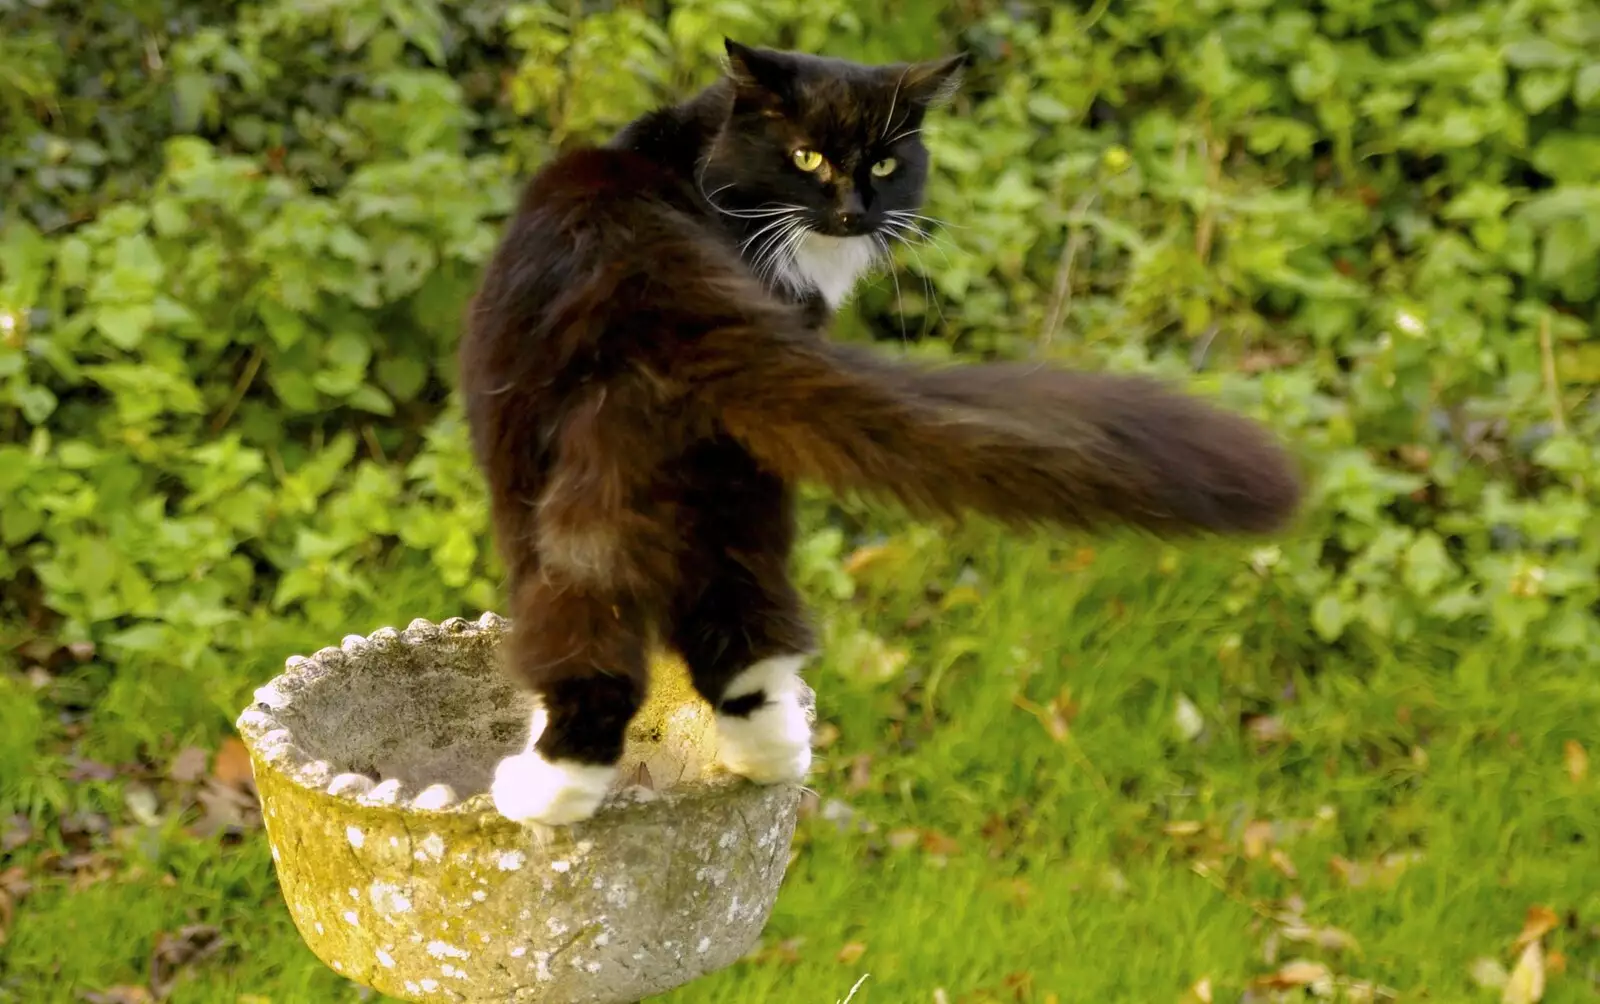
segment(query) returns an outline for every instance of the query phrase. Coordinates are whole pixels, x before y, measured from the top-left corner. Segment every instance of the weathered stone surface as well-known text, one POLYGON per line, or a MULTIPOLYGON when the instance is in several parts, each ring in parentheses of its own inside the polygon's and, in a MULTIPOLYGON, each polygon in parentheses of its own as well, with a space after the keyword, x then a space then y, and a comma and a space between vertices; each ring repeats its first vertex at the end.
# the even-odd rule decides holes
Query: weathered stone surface
POLYGON ((737 961, 753 944, 766 922, 786 867, 798 803, 797 788, 756 786, 715 767, 712 717, 675 660, 658 660, 650 699, 630 732, 622 783, 595 818, 568 828, 521 827, 496 814, 486 793, 495 762, 523 746, 529 714, 526 697, 499 673, 495 652, 506 622, 488 613, 478 621, 415 622, 403 632, 388 628, 289 662, 287 671, 260 690, 237 724, 251 752, 279 881, 295 923, 311 949, 337 972, 406 1000, 580 1004, 629 1004, 737 961))

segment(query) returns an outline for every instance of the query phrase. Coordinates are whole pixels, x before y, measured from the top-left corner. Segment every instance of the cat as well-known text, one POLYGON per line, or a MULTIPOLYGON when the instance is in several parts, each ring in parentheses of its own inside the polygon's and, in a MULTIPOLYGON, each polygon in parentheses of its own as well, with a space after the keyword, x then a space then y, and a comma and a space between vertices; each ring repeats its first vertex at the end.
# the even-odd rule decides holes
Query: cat
POLYGON ((512 627, 504 648, 509 668, 536 697, 527 749, 498 763, 490 793, 499 813, 513 820, 557 826, 592 817, 613 784, 627 726, 643 700, 652 645, 675 649, 716 716, 720 762, 757 783, 801 782, 813 756, 799 673, 817 642, 786 566, 794 539, 794 486, 801 481, 898 500, 913 516, 982 514, 1014 527, 1131 525, 1161 534, 1274 532, 1292 518, 1302 491, 1293 462, 1263 427, 1141 377, 1081 374, 1017 362, 922 368, 824 338, 824 327, 859 279, 918 218, 929 168, 923 121, 957 87, 965 57, 878 66, 727 41, 728 71, 698 95, 630 122, 609 143, 560 153, 529 180, 467 310, 458 369, 476 460, 488 481, 495 538, 507 569, 512 627))

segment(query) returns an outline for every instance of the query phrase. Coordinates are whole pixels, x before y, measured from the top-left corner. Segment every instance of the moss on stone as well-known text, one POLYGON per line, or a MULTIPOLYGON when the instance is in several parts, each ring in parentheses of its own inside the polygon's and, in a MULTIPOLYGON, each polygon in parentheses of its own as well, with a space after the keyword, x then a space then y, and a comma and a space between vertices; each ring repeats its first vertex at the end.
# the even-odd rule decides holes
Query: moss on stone
MULTIPOLYGON (((620 790, 593 820, 556 830, 518 826, 497 815, 480 791, 441 811, 371 803, 326 792, 327 778, 350 766, 323 760, 315 746, 316 721, 323 716, 348 729, 361 718, 338 703, 362 699, 364 675, 392 688, 417 680, 416 715, 428 717, 422 698, 450 705, 418 727, 374 735, 374 749, 402 733, 422 741, 473 720, 473 687, 505 699, 491 657, 505 623, 489 615, 479 622, 415 623, 398 637, 392 630, 294 663, 241 718, 239 727, 251 751, 279 882, 298 930, 315 953, 344 976, 406 1000, 626 1004, 677 986, 738 959, 760 937, 787 863, 798 798, 795 787, 758 787, 709 766, 712 717, 675 661, 658 660, 650 699, 631 732, 625 777, 640 764, 653 765, 652 786, 620 790), (427 670, 441 665, 465 674, 453 687, 427 670), (689 768, 682 778, 656 777, 676 764, 689 768)), ((359 753, 362 743, 341 734, 339 751, 359 753)), ((502 755, 490 742, 483 755, 502 755)))

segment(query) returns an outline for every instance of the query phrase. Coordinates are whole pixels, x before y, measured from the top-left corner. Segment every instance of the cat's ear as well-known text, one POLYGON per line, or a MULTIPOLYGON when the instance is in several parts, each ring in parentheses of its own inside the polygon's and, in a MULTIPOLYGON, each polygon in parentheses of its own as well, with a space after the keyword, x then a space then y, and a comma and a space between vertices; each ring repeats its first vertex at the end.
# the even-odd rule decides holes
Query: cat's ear
POLYGON ((911 64, 905 68, 899 82, 900 93, 922 108, 932 108, 943 104, 952 98, 959 89, 968 59, 967 53, 962 52, 944 58, 911 64))
POLYGON ((749 47, 725 36, 724 42, 728 60, 728 74, 741 96, 784 99, 788 97, 794 71, 781 54, 774 51, 749 47))

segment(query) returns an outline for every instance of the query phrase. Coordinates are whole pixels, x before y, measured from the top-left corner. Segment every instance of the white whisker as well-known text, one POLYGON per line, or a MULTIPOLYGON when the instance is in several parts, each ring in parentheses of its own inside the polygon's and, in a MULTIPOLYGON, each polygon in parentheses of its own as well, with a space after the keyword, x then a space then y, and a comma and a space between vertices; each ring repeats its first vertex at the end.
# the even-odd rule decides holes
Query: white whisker
POLYGON ((790 217, 785 217, 769 222, 758 229, 744 241, 740 245, 739 249, 742 254, 756 241, 771 231, 782 226, 790 217))
POLYGON ((881 234, 874 234, 875 240, 882 251, 895 290, 896 308, 896 315, 899 325, 903 345, 909 343, 905 325, 904 308, 902 292, 898 280, 898 273, 887 238, 881 234))
POLYGON ((755 265, 752 270, 763 283, 770 282, 786 258, 792 258, 794 246, 808 232, 803 219, 796 215, 784 221, 775 231, 753 254, 755 265))
POLYGON ((910 72, 911 66, 907 65, 902 71, 892 93, 888 111, 884 119, 885 126, 884 133, 889 132, 894 121, 894 113, 899 93, 903 85, 906 75, 910 72))
POLYGON ((895 217, 916 220, 938 227, 956 229, 967 229, 959 225, 953 224, 938 218, 906 210, 887 210, 885 215, 895 217))

